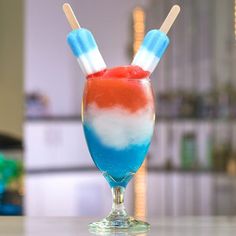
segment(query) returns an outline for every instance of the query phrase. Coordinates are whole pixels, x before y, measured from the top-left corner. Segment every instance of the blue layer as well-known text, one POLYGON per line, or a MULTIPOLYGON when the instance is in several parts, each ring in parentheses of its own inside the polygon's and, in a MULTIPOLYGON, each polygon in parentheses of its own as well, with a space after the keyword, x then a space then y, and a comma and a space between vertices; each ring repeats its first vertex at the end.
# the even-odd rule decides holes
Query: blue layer
POLYGON ((123 149, 117 149, 106 146, 100 142, 100 140, 94 132, 89 125, 84 124, 84 131, 88 147, 93 160, 96 165, 103 173, 109 183, 111 187, 120 186, 125 187, 129 181, 139 168, 144 160, 148 150, 151 141, 151 137, 142 144, 140 145, 130 145, 123 149))
POLYGON ((67 41, 71 48, 74 55, 77 57, 81 56, 83 54, 87 53, 92 50, 96 48, 97 46, 96 42, 91 32, 86 29, 82 28, 76 30, 74 30, 69 33, 67 37, 67 41))
POLYGON ((161 58, 169 44, 169 39, 167 35, 159 30, 157 30, 153 29, 155 30, 150 30, 146 35, 142 43, 141 47, 145 49, 151 53, 153 53, 156 57, 161 58))

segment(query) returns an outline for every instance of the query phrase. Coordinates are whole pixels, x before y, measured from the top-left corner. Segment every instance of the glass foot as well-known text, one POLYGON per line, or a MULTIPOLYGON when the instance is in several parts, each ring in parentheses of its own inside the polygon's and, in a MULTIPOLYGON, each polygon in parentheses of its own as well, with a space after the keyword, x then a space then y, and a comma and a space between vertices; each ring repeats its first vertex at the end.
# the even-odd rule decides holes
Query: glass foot
POLYGON ((135 235, 136 234, 143 233, 147 232, 150 228, 149 224, 143 221, 137 220, 131 217, 123 218, 116 217, 115 219, 110 219, 109 215, 108 217, 100 221, 89 224, 89 231, 98 235, 108 235, 112 235, 112 232, 117 233, 121 233, 121 235, 127 235, 122 233, 127 233, 135 235))
POLYGON ((124 187, 113 187, 112 190, 113 200, 113 204, 112 209, 109 215, 104 219, 100 221, 89 224, 89 231, 92 233, 99 235, 114 235, 123 235, 121 236, 128 235, 135 235, 147 232, 150 228, 150 226, 148 223, 138 220, 134 219, 134 218, 129 216, 126 211, 124 205, 124 187))

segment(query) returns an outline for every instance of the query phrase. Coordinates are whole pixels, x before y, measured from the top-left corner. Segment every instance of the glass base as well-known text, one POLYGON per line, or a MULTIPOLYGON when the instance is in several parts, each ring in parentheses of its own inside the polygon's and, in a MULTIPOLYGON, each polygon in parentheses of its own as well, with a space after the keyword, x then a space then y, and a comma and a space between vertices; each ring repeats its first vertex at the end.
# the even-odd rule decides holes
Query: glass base
POLYGON ((125 188, 120 186, 118 187, 113 187, 112 190, 113 200, 113 204, 112 209, 109 215, 104 219, 100 221, 89 224, 89 231, 98 235, 113 235, 113 233, 120 235, 136 235, 140 233, 144 233, 148 231, 150 229, 150 225, 147 223, 133 218, 128 215, 125 209, 124 202, 124 194, 125 188))
MULTIPOLYGON (((117 217, 112 219, 110 215, 108 217, 100 221, 89 224, 89 231, 98 235, 108 235, 112 235, 111 232, 118 233, 124 233, 126 232, 130 234, 134 234, 143 233, 147 232, 150 228, 149 224, 143 221, 137 220, 132 217, 127 217, 123 218, 121 217, 117 217)), ((124 235, 126 234, 121 234, 124 235)))

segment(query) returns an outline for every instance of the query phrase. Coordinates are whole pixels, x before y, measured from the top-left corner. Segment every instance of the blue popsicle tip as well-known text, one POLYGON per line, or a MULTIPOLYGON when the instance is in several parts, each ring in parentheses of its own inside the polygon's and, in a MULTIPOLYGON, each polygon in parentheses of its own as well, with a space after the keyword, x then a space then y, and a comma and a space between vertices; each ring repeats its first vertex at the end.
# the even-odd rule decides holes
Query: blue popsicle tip
POLYGON ((82 55, 87 53, 92 50, 96 48, 97 46, 96 42, 92 34, 89 30, 82 28, 71 31, 68 35, 67 38, 68 45, 69 44, 74 55, 74 56, 79 57, 82 55))
POLYGON ((146 35, 141 46, 151 53, 153 53, 156 57, 161 58, 163 55, 165 51, 168 46, 170 41, 167 35, 159 30, 153 29, 154 30, 150 30, 146 35))

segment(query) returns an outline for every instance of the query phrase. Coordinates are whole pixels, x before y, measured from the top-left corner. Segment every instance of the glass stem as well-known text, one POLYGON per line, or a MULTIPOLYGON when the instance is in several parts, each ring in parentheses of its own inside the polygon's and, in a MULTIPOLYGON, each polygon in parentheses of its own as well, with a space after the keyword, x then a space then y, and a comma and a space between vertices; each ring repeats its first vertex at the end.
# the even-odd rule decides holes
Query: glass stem
POLYGON ((113 187, 112 190, 113 203, 112 206, 112 213, 111 211, 110 215, 123 216, 127 216, 127 213, 125 209, 124 202, 124 196, 125 188, 123 187, 113 187))

